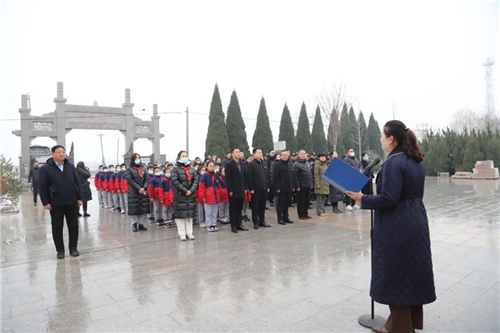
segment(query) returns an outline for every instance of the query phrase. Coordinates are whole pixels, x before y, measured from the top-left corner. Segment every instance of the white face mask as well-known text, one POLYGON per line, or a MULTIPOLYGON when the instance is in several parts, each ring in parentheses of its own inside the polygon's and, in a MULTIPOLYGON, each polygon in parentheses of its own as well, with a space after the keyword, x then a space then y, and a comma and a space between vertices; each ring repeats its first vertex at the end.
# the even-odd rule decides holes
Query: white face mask
POLYGON ((354 157, 355 155, 354 151, 353 153, 352 151, 350 154, 351 157, 354 157))

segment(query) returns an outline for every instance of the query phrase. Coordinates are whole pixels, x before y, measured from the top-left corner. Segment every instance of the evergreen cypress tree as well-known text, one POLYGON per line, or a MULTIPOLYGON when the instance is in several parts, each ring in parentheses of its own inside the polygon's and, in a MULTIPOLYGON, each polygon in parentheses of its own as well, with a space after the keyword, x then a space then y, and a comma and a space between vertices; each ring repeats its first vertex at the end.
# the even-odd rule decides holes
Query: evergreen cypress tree
POLYGON ((368 146, 370 151, 371 151, 371 155, 378 155, 375 157, 379 157, 382 158, 384 155, 380 142, 381 132, 380 128, 372 113, 370 116, 367 131, 368 146))
POLYGON ((350 134, 346 137, 349 141, 351 147, 356 151, 359 158, 361 158, 360 156, 361 152, 357 150, 359 150, 357 139, 357 120, 352 105, 349 109, 348 120, 349 118, 349 130, 350 134))
POLYGON ((432 176, 437 176, 439 172, 444 172, 448 171, 449 163, 449 154, 448 149, 445 138, 438 136, 430 142, 429 146, 429 150, 425 157, 426 169, 427 175, 432 176))
POLYGON ((367 129, 365 119, 363 114, 360 110, 358 117, 358 126, 360 135, 361 143, 361 151, 360 153, 367 151, 369 151, 368 150, 367 129))
POLYGON ((311 137, 312 135, 313 150, 317 153, 321 152, 326 153, 328 148, 325 136, 323 123, 319 105, 316 110, 311 137))
POLYGON ((296 150, 305 149, 307 153, 313 152, 313 145, 311 135, 309 128, 309 122, 305 104, 303 102, 299 116, 296 139, 297 145, 296 150))
POLYGON ((465 129, 464 133, 458 134, 455 140, 455 143, 453 149, 453 158, 455 171, 466 171, 463 167, 463 158, 465 150, 466 145, 468 140, 468 133, 465 129))
POLYGON ((483 156, 480 149, 480 145, 479 140, 476 134, 475 130, 473 130, 467 141, 467 142, 463 158, 462 166, 465 171, 471 172, 474 167, 476 162, 482 160, 483 156))
POLYGON ((331 150, 331 151, 336 149, 337 148, 333 146, 332 141, 332 134, 333 136, 332 129, 332 123, 333 122, 329 121, 329 124, 327 132, 327 142, 329 150, 331 150))
POLYGON ((245 156, 247 156, 250 154, 246 131, 245 130, 245 124, 243 120, 236 91, 233 91, 227 113, 227 117, 226 122, 227 132, 229 143, 229 147, 239 147, 240 150, 244 152, 245 156))
POLYGON ((252 145, 255 149, 257 147, 263 150, 263 152, 266 152, 273 148, 273 139, 266 107, 265 101, 263 97, 262 97, 257 118, 256 128, 253 136, 252 145))
POLYGON ((280 123, 279 134, 279 141, 286 141, 286 148, 295 153, 296 149, 296 141, 295 134, 291 117, 290 112, 286 104, 285 103, 283 110, 280 123))
POLYGON ((338 138, 337 151, 339 156, 345 154, 348 147, 354 148, 352 142, 352 129, 349 123, 349 116, 347 106, 344 102, 344 104, 341 112, 340 121, 340 134, 338 138))
POLYGON ((206 149, 205 156, 210 155, 215 155, 223 157, 229 148, 229 142, 226 127, 225 120, 225 116, 223 110, 219 92, 218 85, 215 85, 214 93, 213 94, 209 116, 209 122, 207 135, 206 140, 206 149))
POLYGON ((494 163, 495 167, 500 167, 500 139, 496 136, 492 136, 488 143, 485 158, 488 160, 492 160, 494 163))

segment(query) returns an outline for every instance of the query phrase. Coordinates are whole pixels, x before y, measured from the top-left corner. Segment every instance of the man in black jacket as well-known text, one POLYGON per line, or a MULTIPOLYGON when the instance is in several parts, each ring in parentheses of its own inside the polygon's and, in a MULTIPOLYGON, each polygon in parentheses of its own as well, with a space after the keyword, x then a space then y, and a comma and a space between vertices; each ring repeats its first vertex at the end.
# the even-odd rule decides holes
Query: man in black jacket
POLYGON ((268 157, 266 161, 266 162, 268 169, 268 178, 270 182, 270 190, 268 193, 267 198, 272 208, 274 205, 274 192, 272 186, 271 167, 275 160, 275 151, 276 150, 272 149, 268 151, 268 157))
POLYGON ((269 191, 269 176, 267 163, 263 159, 262 149, 254 147, 253 152, 254 159, 248 164, 248 187, 252 194, 252 220, 254 225, 254 229, 259 229, 260 226, 265 227, 270 227, 270 225, 265 222, 265 209, 267 194, 269 191))
POLYGON ((286 223, 294 223, 289 218, 288 211, 291 198, 291 194, 293 191, 293 177, 292 166, 289 162, 290 151, 284 150, 280 153, 281 159, 274 167, 273 174, 273 187, 278 197, 278 204, 277 211, 278 223, 282 225, 286 225, 286 223))
POLYGON ((37 206, 37 200, 39 189, 39 167, 38 162, 34 162, 33 168, 30 171, 28 179, 28 183, 33 186, 32 187, 34 202, 34 206, 37 206))
POLYGON ((80 256, 77 249, 79 232, 78 225, 78 212, 79 208, 82 204, 82 194, 80 186, 80 182, 75 167, 68 160, 65 153, 65 149, 62 145, 57 145, 52 148, 52 157, 47 160, 47 163, 40 168, 39 182, 40 190, 40 198, 45 209, 50 211, 52 227, 52 232, 53 238, 57 252, 57 259, 63 259, 65 255, 63 236, 64 217, 66 216, 69 234, 69 248, 71 256, 80 256))
POLYGON ((311 219, 308 213, 310 198, 311 189, 313 185, 311 171, 311 167, 307 159, 307 155, 305 150, 299 150, 298 157, 292 167, 294 182, 294 187, 297 192, 297 209, 298 215, 300 220, 306 220, 311 219))
POLYGON ((247 190, 247 179, 245 162, 240 160, 240 150, 236 147, 232 147, 231 152, 233 159, 227 163, 225 167, 227 191, 229 196, 229 208, 231 227, 233 233, 238 233, 238 230, 244 231, 248 231, 248 229, 242 225, 242 214, 241 214, 243 207, 245 195, 245 191, 247 190))

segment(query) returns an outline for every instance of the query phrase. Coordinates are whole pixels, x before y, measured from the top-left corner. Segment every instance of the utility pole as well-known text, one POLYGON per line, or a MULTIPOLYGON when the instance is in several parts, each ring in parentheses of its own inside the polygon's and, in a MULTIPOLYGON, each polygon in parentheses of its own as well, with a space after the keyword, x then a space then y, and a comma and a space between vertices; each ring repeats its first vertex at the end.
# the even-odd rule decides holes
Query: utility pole
POLYGON ((119 161, 119 141, 120 141, 118 136, 117 147, 117 164, 121 164, 119 161))
POLYGON ((189 155, 189 109, 187 106, 186 111, 186 150, 188 153, 189 155))
POLYGON ((101 137, 100 138, 101 147, 102 159, 102 165, 104 166, 106 165, 104 156, 103 143, 102 136, 103 138, 104 134, 98 134, 97 136, 101 137))

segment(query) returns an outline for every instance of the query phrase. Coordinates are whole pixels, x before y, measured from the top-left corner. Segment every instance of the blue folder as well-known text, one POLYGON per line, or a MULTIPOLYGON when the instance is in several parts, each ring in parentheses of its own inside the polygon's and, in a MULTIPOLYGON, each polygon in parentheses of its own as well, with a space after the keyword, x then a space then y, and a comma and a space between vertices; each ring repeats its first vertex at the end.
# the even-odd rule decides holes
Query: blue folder
POLYGON ((369 182, 369 178, 356 169, 337 158, 334 158, 330 163, 329 167, 323 175, 321 179, 334 186, 343 192, 348 191, 356 192, 360 192, 363 187, 369 182))

